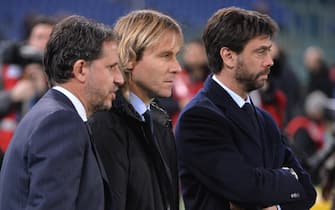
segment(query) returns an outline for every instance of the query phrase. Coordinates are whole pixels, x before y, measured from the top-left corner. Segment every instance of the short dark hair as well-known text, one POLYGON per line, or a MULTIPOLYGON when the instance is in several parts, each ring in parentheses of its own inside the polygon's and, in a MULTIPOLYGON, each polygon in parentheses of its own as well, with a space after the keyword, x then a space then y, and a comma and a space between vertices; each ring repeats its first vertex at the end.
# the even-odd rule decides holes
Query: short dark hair
POLYGON ((242 52, 248 41, 256 37, 256 36, 265 35, 272 37, 278 29, 276 22, 266 14, 262 14, 256 11, 247 10, 235 7, 219 9, 208 21, 202 36, 205 46, 208 58, 208 62, 212 72, 216 73, 220 72, 223 66, 222 60, 220 56, 220 51, 222 47, 226 47, 235 52, 238 53, 242 52))
POLYGON ((82 59, 88 61, 92 61, 100 57, 102 53, 103 42, 108 41, 118 41, 118 37, 116 33, 112 28, 81 16, 74 15, 65 18, 57 24, 55 26, 46 47, 46 51, 44 57, 45 70, 49 81, 53 86, 55 82, 60 84, 67 81, 74 76, 72 72, 73 65, 77 60, 82 59))
POLYGON ((35 27, 35 26, 43 24, 43 25, 47 25, 54 26, 56 23, 56 19, 52 17, 48 16, 41 15, 35 14, 31 14, 27 16, 24 22, 24 40, 26 40, 30 38, 32 32, 35 27))

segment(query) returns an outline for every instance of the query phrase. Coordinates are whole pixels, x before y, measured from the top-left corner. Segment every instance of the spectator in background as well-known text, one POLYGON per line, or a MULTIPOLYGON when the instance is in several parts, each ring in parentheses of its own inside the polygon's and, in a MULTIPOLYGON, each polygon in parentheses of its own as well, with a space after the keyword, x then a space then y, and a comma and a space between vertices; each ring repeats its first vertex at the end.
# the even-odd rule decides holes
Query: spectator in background
POLYGON ((47 80, 42 68, 42 60, 45 47, 51 33, 55 20, 49 17, 39 16, 29 17, 29 23, 26 24, 26 35, 24 43, 14 43, 9 45, 3 52, 3 64, 0 70, 2 75, 1 80, 0 103, 0 149, 6 151, 7 147, 19 120, 44 93, 47 89, 47 80))
POLYGON ((285 130, 291 145, 302 165, 312 175, 312 179, 314 184, 319 184, 319 171, 315 169, 319 168, 320 163, 315 159, 320 152, 326 147, 327 141, 326 139, 329 125, 329 120, 326 115, 327 105, 329 100, 325 94, 319 90, 310 93, 306 98, 304 106, 304 115, 297 116, 290 121, 287 125, 285 130))
POLYGON ((53 26, 54 25, 56 20, 52 17, 44 16, 36 14, 31 14, 26 17, 24 23, 24 38, 26 46, 30 47, 38 51, 43 53, 45 49, 45 47, 49 39, 53 26))
POLYGON ((273 62, 270 52, 273 36, 277 30, 277 25, 269 16, 253 11, 232 7, 217 10, 208 21, 203 34, 209 65, 213 73, 206 81, 203 87, 182 111, 176 127, 176 141, 179 159, 179 165, 183 196, 186 210, 233 209, 276 209, 280 206, 282 210, 289 209, 309 209, 315 202, 316 194, 309 176, 296 159, 288 145, 284 144, 281 133, 269 114, 253 105, 248 92, 262 87, 267 79, 273 62))
POLYGON ((303 103, 302 98, 302 88, 297 77, 290 67, 289 63, 288 63, 286 54, 282 48, 280 48, 276 42, 273 42, 271 52, 273 59, 274 64, 271 68, 268 81, 266 83, 259 91, 253 91, 252 95, 256 105, 269 112, 276 122, 278 126, 282 129, 284 129, 287 123, 295 116, 299 114, 302 114, 301 105, 303 103))
POLYGON ((173 132, 169 116, 159 105, 152 101, 157 97, 171 97, 173 81, 177 73, 181 72, 181 68, 176 56, 183 44, 183 36, 179 24, 169 16, 153 10, 136 10, 122 17, 116 22, 115 27, 121 38, 119 47, 120 65, 125 74, 126 82, 123 92, 119 92, 117 100, 110 111, 98 113, 92 116, 90 123, 95 141, 110 182, 110 189, 113 193, 112 199, 116 210, 179 210, 179 192, 177 162, 177 157, 173 132))
MULTIPOLYGON (((322 191, 322 198, 326 200, 331 200, 332 202, 332 208, 330 209, 334 210, 335 208, 335 140, 334 142, 335 134, 335 125, 334 123, 330 131, 331 135, 331 144, 329 148, 325 151, 319 159, 321 163, 320 170, 320 178, 321 184, 320 184, 322 191)), ((333 98, 332 100, 332 113, 334 118, 335 116, 335 101, 333 98)), ((335 118, 332 119, 335 120, 335 118)))
POLYGON ((259 89, 260 99, 260 107, 268 112, 273 118, 280 129, 284 128, 283 127, 284 122, 287 108, 287 98, 283 91, 278 88, 276 83, 275 80, 275 75, 272 74, 273 70, 271 70, 268 80, 263 87, 259 89))
POLYGON ((45 210, 49 209, 70 210, 112 210, 107 178, 86 123, 88 117, 98 110, 111 108, 118 87, 124 83, 123 76, 118 67, 118 54, 117 50, 118 36, 111 28, 97 23, 80 16, 70 16, 56 25, 47 44, 44 59, 45 70, 52 88, 47 91, 39 101, 24 117, 20 122, 6 152, 0 175, 0 209, 5 210, 13 209, 18 210, 45 210))
POLYGON ((297 77, 290 64, 286 53, 283 48, 282 49, 275 41, 272 46, 271 53, 273 57, 274 64, 271 68, 270 76, 274 83, 277 88, 282 91, 286 98, 286 106, 284 119, 283 123, 284 127, 290 119, 291 120, 295 115, 301 114, 302 96, 302 87, 297 77))
POLYGON ((176 101, 178 105, 178 108, 171 116, 173 124, 174 126, 179 116, 179 112, 190 100, 203 86, 203 83, 210 71, 208 67, 206 52, 204 45, 201 39, 194 39, 186 43, 182 52, 183 71, 181 73, 177 74, 174 83, 172 98, 172 100, 176 101))
POLYGON ((334 87, 334 85, 331 80, 329 68, 328 67, 325 60, 324 53, 321 48, 314 46, 310 46, 305 50, 304 57, 304 61, 305 67, 308 73, 308 78, 307 91, 305 94, 306 96, 310 94, 312 92, 318 90, 322 91, 326 96, 330 98, 333 97, 334 87))

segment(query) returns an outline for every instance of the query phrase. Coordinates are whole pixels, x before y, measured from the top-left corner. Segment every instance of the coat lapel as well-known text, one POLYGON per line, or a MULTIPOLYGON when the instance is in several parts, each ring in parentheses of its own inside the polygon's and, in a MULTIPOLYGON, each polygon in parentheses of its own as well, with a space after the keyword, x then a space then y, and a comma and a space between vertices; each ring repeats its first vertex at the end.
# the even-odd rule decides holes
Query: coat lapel
POLYGON ((239 128, 253 141, 261 148, 261 142, 259 132, 256 132, 254 126, 250 123, 250 119, 248 119, 248 115, 237 105, 233 99, 224 88, 223 88, 212 79, 212 74, 207 79, 204 86, 204 90, 207 97, 213 101, 215 105, 219 107, 224 114, 235 126, 239 128))
POLYGON ((158 178, 159 185, 161 186, 165 201, 168 206, 173 205, 173 188, 172 175, 166 159, 165 159, 160 147, 159 141, 162 136, 156 136, 157 130, 165 126, 166 121, 164 120, 169 120, 169 118, 165 119, 161 115, 157 114, 160 108, 153 102, 151 103, 152 111, 151 111, 153 123, 153 133, 147 124, 143 122, 140 115, 136 111, 132 105, 126 100, 121 91, 118 91, 117 100, 113 101, 113 105, 114 109, 118 109, 120 112, 124 112, 134 120, 134 123, 139 125, 140 131, 139 135, 143 135, 145 138, 143 142, 144 148, 147 149, 148 153, 152 158, 153 164, 155 165, 158 178))
MULTIPOLYGON (((94 139, 93 139, 91 130, 88 124, 86 123, 85 123, 86 125, 92 147, 93 152, 96 157, 98 166, 99 166, 102 177, 106 182, 107 184, 108 182, 107 176, 103 167, 99 156, 95 147, 94 139)), ((52 97, 59 98, 56 100, 61 101, 63 101, 64 105, 65 104, 71 109, 75 110, 75 108, 71 101, 68 98, 58 91, 53 89, 50 89, 50 96, 52 97)))
MULTIPOLYGON (((109 183, 108 178, 97 150, 95 144, 90 127, 87 122, 82 122, 86 125, 89 138, 92 148, 93 153, 96 159, 99 170, 102 177, 104 187, 105 199, 105 203, 106 209, 107 209, 111 208, 111 204, 112 205, 109 198, 111 194, 109 188, 109 183)), ((57 98, 57 101, 61 101, 71 109, 75 110, 75 108, 71 101, 64 95, 58 91, 53 89, 50 89, 48 93, 49 96, 52 97, 57 98)))

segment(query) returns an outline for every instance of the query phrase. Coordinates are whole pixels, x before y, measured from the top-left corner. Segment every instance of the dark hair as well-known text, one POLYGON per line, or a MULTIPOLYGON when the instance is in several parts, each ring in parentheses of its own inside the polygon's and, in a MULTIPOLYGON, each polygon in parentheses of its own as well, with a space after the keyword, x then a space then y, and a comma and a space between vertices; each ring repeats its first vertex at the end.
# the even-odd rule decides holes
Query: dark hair
POLYGON ((41 24, 53 26, 56 24, 56 19, 52 17, 35 14, 31 14, 27 16, 26 17, 24 23, 24 38, 25 40, 29 39, 34 28, 36 26, 41 24))
POLYGON ((116 33, 113 29, 107 26, 88 19, 81 16, 74 15, 66 18, 56 24, 51 35, 46 47, 46 51, 44 57, 45 70, 49 80, 52 85, 55 83, 63 83, 74 76, 72 72, 73 65, 79 58, 87 61, 92 61, 100 57, 102 53, 102 46, 104 41, 118 41, 118 37, 116 33))
POLYGON ((235 7, 229 7, 217 11, 208 21, 202 36, 205 46, 208 58, 209 65, 213 73, 220 72, 223 66, 222 60, 220 56, 220 51, 222 47, 226 47, 235 52, 238 53, 242 52, 248 41, 256 37, 256 36, 265 35, 272 37, 278 29, 278 27, 274 20, 267 15, 255 11, 247 10, 235 7))

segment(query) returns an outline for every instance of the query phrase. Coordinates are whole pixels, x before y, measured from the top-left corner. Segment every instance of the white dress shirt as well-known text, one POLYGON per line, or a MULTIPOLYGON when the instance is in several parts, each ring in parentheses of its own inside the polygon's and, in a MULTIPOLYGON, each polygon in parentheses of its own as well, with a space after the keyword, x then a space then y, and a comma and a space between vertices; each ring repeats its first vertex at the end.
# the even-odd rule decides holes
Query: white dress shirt
POLYGON ((54 89, 62 93, 63 94, 71 101, 75 108, 77 112, 85 123, 87 120, 87 114, 85 109, 83 105, 80 101, 76 96, 66 89, 60 86, 55 86, 51 88, 54 89))

